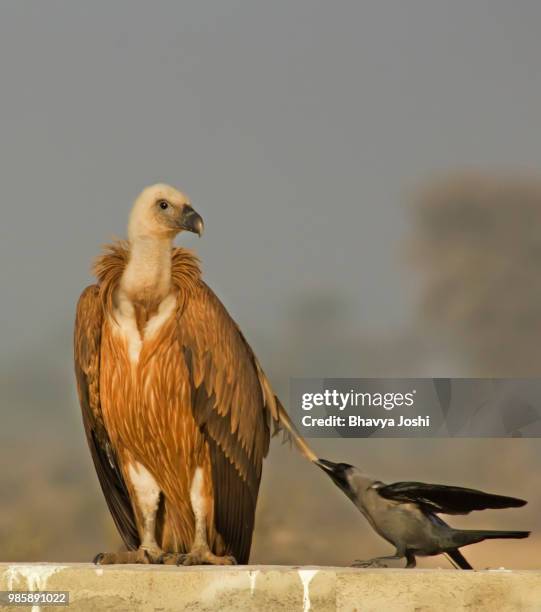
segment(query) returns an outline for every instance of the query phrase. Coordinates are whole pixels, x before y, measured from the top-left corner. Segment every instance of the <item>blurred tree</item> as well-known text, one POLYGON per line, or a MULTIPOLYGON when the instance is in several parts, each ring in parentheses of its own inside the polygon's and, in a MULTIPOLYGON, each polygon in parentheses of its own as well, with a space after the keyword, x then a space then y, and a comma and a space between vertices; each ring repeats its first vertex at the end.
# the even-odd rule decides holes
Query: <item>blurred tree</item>
POLYGON ((508 377, 537 375, 541 361, 541 347, 538 340, 539 314, 541 310, 541 230, 541 179, 518 177, 505 178, 487 175, 465 174, 430 183, 418 196, 414 205, 414 244, 415 260, 422 272, 423 288, 422 314, 425 320, 435 323, 439 330, 455 337, 463 348, 471 375, 508 377))

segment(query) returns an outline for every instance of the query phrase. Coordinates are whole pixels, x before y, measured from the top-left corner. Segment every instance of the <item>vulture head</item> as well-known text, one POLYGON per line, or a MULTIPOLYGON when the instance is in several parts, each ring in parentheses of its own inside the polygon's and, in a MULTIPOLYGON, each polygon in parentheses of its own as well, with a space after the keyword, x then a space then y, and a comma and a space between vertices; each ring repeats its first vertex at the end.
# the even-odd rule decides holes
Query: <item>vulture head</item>
POLYGON ((139 238, 172 239, 182 231, 189 231, 201 236, 204 229, 203 218, 192 208, 190 200, 186 195, 173 187, 166 184, 155 184, 144 189, 136 200, 131 213, 128 228, 128 236, 131 241, 139 238))

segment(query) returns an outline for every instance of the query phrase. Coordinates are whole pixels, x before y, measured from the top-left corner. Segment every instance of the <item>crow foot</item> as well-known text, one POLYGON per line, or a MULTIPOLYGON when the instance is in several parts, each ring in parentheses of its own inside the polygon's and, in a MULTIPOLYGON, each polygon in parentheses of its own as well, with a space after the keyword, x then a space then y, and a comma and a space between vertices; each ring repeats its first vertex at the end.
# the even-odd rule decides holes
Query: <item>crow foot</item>
MULTIPOLYGON (((403 559, 403 555, 391 555, 389 556, 378 557, 366 560, 357 560, 352 563, 352 567, 364 568, 368 568, 372 567, 377 568, 387 568, 390 566, 385 562, 390 561, 395 561, 403 559)), ((412 567, 409 565, 410 561, 409 555, 408 557, 408 567, 412 567)), ((413 567, 415 562, 415 558, 413 556, 413 567)))
POLYGON ((351 567, 364 568, 368 568, 372 567, 377 568, 387 568, 390 566, 377 558, 373 559, 363 560, 356 560, 352 563, 351 567))

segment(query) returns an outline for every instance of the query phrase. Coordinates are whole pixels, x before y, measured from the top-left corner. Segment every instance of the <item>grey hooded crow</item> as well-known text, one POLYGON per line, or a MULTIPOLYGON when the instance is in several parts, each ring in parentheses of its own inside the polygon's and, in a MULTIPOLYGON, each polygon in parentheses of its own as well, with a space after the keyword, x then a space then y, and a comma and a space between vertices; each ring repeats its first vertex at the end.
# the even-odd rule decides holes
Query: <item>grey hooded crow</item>
POLYGON ((495 509, 524 506, 527 502, 517 498, 491 494, 468 488, 416 482, 401 482, 387 484, 363 474, 360 470, 348 464, 319 459, 315 463, 327 473, 333 481, 351 500, 366 518, 374 530, 397 549, 394 555, 374 558, 366 561, 356 561, 353 565, 357 567, 385 566, 384 561, 406 558, 408 569, 416 566, 416 556, 431 556, 444 553, 461 569, 473 569, 458 549, 462 547, 493 538, 527 538, 530 531, 465 530, 451 528, 437 514, 467 514, 473 510, 495 509))

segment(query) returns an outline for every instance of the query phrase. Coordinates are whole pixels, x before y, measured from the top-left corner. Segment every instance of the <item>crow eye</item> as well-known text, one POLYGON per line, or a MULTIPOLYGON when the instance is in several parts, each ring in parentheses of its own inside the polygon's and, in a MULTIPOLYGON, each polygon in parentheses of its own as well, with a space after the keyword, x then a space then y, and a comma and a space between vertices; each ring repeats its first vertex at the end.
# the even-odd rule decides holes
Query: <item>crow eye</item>
POLYGON ((164 200, 163 200, 159 202, 159 206, 162 210, 166 210, 169 206, 168 202, 164 200))

